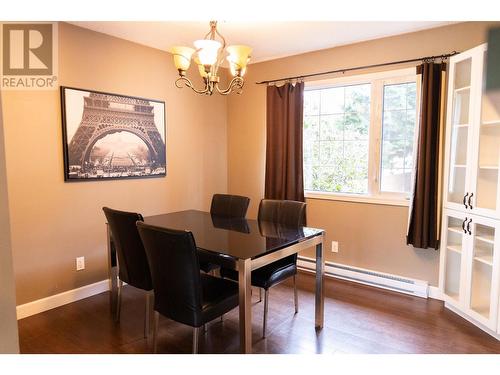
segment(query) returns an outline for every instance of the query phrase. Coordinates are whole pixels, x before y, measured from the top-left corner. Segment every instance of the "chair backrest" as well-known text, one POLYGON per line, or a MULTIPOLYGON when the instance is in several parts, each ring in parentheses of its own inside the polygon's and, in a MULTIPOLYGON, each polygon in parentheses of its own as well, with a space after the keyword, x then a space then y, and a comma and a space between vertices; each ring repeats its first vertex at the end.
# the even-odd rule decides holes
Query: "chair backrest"
MULTIPOLYGON (((273 223, 282 226, 292 228, 298 228, 306 225, 306 203, 297 201, 287 200, 280 200, 262 199, 259 205, 258 218, 260 231, 265 235, 266 233, 262 231, 265 227, 265 222, 273 223)), ((273 267, 276 269, 292 264, 296 265, 298 254, 296 253, 270 264, 269 267, 273 267)), ((270 238, 266 241, 271 241, 274 239, 270 238)))
POLYGON ((201 318, 202 303, 201 278, 195 241, 191 232, 170 229, 153 226, 137 221, 137 227, 145 248, 151 271, 153 281, 155 301, 155 310, 167 317, 179 322, 193 326, 199 326, 201 318))
POLYGON ((250 200, 248 197, 236 195, 220 194, 214 194, 212 199, 210 211, 212 215, 227 217, 238 218, 244 218, 246 215, 250 200))
POLYGON ((144 247, 136 227, 136 221, 143 221, 142 215, 137 213, 114 210, 107 207, 102 207, 108 222, 114 244, 117 254, 119 269, 119 276, 121 280, 135 287, 146 290, 152 290, 152 283, 150 271, 144 247))
POLYGON ((306 203, 297 201, 287 200, 280 200, 262 199, 259 206, 258 216, 258 220, 281 224, 281 225, 293 227, 306 226, 306 203))

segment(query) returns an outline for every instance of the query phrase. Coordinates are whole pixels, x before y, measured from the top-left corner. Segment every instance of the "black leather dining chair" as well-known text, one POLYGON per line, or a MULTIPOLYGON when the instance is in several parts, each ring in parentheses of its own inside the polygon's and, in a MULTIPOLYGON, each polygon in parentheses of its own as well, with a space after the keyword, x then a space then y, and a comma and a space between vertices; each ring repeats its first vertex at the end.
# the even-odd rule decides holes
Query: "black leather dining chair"
MULTIPOLYGON (((298 313, 298 297, 296 281, 297 267, 297 253, 284 258, 262 267, 252 272, 251 277, 251 284, 256 287, 260 288, 259 293, 263 288, 265 292, 264 303, 263 337, 266 337, 267 317, 268 313, 269 289, 288 278, 293 276, 294 292, 295 313, 298 313)), ((269 223, 278 224, 286 228, 298 228, 305 226, 306 216, 306 203, 302 202, 286 200, 278 200, 262 199, 259 206, 258 217, 259 223, 269 223)), ((220 272, 222 277, 238 280, 238 272, 232 269, 222 267, 220 272)))
POLYGON ((144 336, 147 337, 150 331, 150 324, 152 317, 152 300, 153 296, 152 292, 153 286, 149 266, 144 248, 136 226, 136 221, 143 221, 142 215, 138 213, 121 211, 116 210, 106 207, 102 208, 107 219, 113 243, 116 250, 118 270, 118 294, 115 319, 118 323, 120 320, 122 293, 123 282, 136 288, 146 291, 146 303, 144 325, 144 336))
POLYGON ((245 218, 249 204, 250 200, 248 197, 238 195, 220 194, 214 194, 212 198, 210 213, 215 216, 235 218, 245 218))
POLYGON ((138 220, 137 225, 140 236, 143 241, 151 271, 154 289, 154 317, 153 340, 154 352, 157 352, 158 323, 160 314, 173 320, 193 327, 193 353, 197 353, 200 327, 238 306, 238 285, 234 282, 199 272, 198 254, 194 238, 191 232, 170 229, 152 226, 138 220))
MULTIPOLYGON (((212 222, 223 219, 244 219, 246 215, 250 200, 248 197, 238 195, 220 194, 214 194, 212 198, 210 213, 212 214, 212 222)), ((200 269, 207 273, 211 272, 217 269, 220 265, 211 261, 210 257, 205 254, 199 254, 200 269)))

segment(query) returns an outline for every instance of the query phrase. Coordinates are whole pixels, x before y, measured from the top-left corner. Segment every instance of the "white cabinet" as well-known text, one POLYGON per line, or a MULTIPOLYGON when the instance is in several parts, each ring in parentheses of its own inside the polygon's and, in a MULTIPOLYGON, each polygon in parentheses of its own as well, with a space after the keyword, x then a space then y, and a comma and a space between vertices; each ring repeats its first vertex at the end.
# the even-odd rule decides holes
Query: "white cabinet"
POLYGON ((443 230, 441 238, 440 288, 446 302, 493 331, 497 331, 500 276, 500 221, 498 220, 451 210, 445 210, 443 220, 443 230))
POLYGON ((500 114, 483 94, 483 88, 486 58, 486 45, 482 45, 450 58, 446 126, 445 169, 440 269, 440 286, 445 302, 452 308, 491 333, 500 333, 500 314, 499 310, 500 296, 500 161, 500 114))
POLYGON ((487 96, 482 96, 486 58, 486 46, 485 44, 450 58, 448 91, 446 144, 445 155, 446 155, 444 205, 448 208, 489 217, 500 218, 500 175, 499 171, 500 161, 500 113, 497 112, 487 96))
POLYGON ((469 315, 489 328, 495 331, 497 322, 499 283, 499 237, 500 226, 499 221, 479 216, 474 216, 469 219, 466 229, 468 232, 468 250, 466 264, 467 276, 466 274, 465 306, 468 310, 469 315))
POLYGON ((440 285, 445 301, 457 306, 464 304, 465 285, 464 281, 466 272, 464 268, 466 264, 463 259, 467 249, 467 233, 465 229, 465 214, 460 212, 450 210, 446 210, 442 223, 443 229, 441 240, 440 285))

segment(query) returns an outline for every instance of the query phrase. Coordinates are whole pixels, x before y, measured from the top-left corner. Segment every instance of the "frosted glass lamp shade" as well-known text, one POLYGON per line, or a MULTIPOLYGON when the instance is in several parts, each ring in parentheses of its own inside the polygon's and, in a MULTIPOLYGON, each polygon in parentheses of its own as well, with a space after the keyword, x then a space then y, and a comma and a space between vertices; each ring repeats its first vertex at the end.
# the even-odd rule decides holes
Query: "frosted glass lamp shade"
POLYGON ((194 46, 196 47, 199 60, 200 60, 201 64, 206 65, 212 65, 216 63, 218 55, 218 52, 221 46, 221 43, 214 40, 205 39, 201 40, 194 41, 194 46))
POLYGON ((205 67, 201 62, 198 57, 195 57, 194 60, 198 67, 199 73, 202 78, 206 78, 208 75, 209 74, 205 71, 205 67))
POLYGON ((250 59, 250 55, 253 49, 244 45, 233 45, 226 48, 228 55, 227 59, 230 65, 230 69, 233 76, 243 76, 246 71, 246 67, 250 59))
POLYGON ((187 71, 190 65, 192 56, 195 51, 193 48, 187 47, 173 47, 171 50, 172 55, 173 53, 175 67, 179 70, 182 71, 187 71))

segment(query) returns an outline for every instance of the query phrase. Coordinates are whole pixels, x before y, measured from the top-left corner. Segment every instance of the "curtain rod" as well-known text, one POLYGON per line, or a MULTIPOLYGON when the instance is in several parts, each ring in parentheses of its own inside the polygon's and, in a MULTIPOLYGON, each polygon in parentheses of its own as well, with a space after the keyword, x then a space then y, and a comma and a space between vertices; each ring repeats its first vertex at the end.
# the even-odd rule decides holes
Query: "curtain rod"
POLYGON ((287 81, 297 79, 301 79, 315 76, 332 74, 337 73, 344 73, 348 71, 353 71, 385 66, 421 61, 425 61, 439 59, 443 60, 455 55, 460 52, 454 51, 447 54, 432 56, 390 62, 368 65, 356 67, 340 69, 329 71, 309 74, 289 77, 285 78, 269 80, 264 81, 256 82, 256 84, 265 84, 277 82, 282 81, 287 81))

